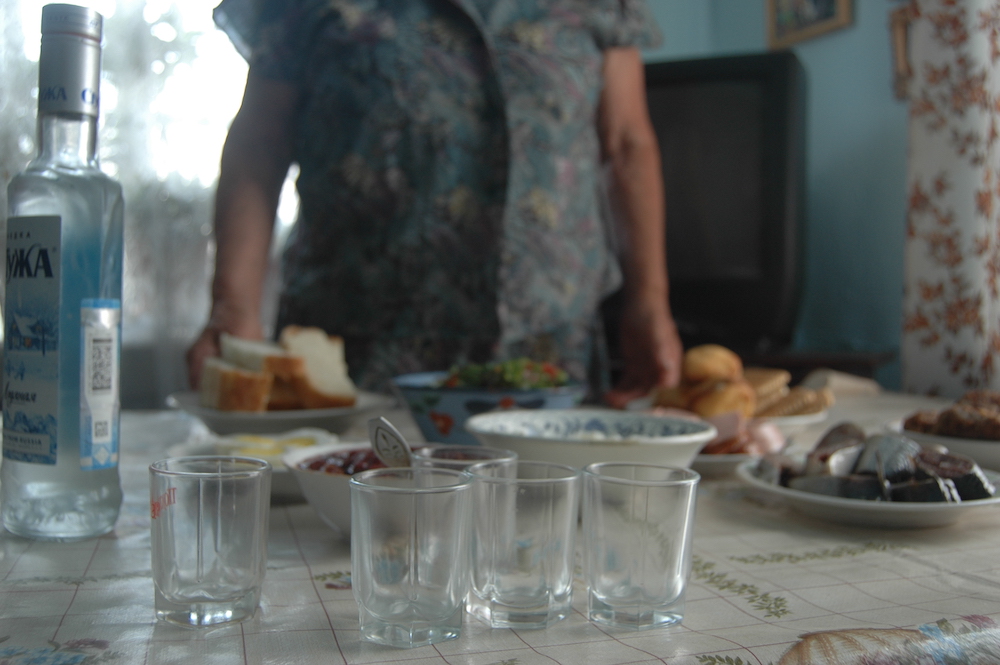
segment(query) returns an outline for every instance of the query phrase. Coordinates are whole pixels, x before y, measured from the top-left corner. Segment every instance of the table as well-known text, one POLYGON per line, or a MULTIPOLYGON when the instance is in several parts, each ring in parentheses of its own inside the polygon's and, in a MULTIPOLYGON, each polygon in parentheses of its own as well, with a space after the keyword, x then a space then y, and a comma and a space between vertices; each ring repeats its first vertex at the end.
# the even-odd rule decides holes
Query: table
MULTIPOLYGON (((585 590, 577 585, 574 615, 543 631, 492 630, 470 617, 460 640, 409 650, 397 650, 359 642, 357 609, 350 591, 350 548, 316 518, 308 504, 276 506, 272 509, 268 567, 261 608, 250 622, 205 630, 182 629, 154 621, 146 466, 201 425, 179 412, 126 412, 123 418, 122 476, 126 499, 114 533, 77 544, 37 542, 0 534, 0 662, 6 665, 92 663, 150 664, 337 663, 384 663, 496 665, 666 663, 708 665, 816 663, 1000 663, 1000 642, 994 622, 1000 620, 1000 509, 974 511, 950 527, 890 532, 840 526, 812 520, 758 494, 732 477, 705 480, 699 490, 693 571, 682 626, 639 633, 609 630, 585 620, 585 590), (856 651, 872 647, 874 656, 861 660, 856 651)), ((874 429, 917 408, 939 406, 941 400, 893 394, 839 398, 826 423, 813 426, 796 437, 795 447, 809 447, 830 424, 848 419, 874 429)), ((417 432, 404 413, 388 414, 411 437, 417 432)))

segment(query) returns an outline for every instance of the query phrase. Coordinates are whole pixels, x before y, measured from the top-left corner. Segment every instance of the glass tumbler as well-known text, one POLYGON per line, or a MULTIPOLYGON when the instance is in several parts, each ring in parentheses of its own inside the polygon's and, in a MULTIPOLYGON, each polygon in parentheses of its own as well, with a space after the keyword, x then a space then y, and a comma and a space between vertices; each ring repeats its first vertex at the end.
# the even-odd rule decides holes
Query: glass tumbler
POLYGON ((688 469, 633 463, 597 463, 585 467, 582 511, 584 575, 588 588, 588 616, 590 620, 615 627, 642 630, 679 623, 683 616, 685 590, 691 567, 691 541, 698 474, 688 469))
POLYGON ((352 526, 352 586, 358 608, 362 640, 400 648, 418 647, 459 637, 469 583, 469 537, 471 477, 466 473, 446 469, 397 467, 371 470, 354 475, 350 481, 352 526))
POLYGON ((270 502, 271 465, 264 460, 227 456, 195 456, 161 460, 150 465, 151 549, 156 618, 184 626, 208 626, 251 618, 258 607, 267 559, 267 543, 270 502))
POLYGON ((570 466, 536 461, 500 462, 493 461, 473 465, 467 470, 473 477, 472 584, 467 611, 496 628, 544 628, 566 617, 571 609, 575 549, 581 471, 570 466))
POLYGON ((513 462, 518 459, 517 453, 511 450, 482 446, 443 444, 429 444, 412 450, 413 466, 426 467, 446 468, 461 471, 476 463, 487 461, 496 461, 513 462))

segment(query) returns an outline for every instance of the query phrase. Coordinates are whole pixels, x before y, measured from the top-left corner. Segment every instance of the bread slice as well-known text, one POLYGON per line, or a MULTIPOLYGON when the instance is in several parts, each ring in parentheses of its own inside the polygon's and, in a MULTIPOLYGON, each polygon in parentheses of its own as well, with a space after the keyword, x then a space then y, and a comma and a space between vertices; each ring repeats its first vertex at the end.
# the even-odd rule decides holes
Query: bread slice
POLYGON ((245 339, 222 333, 220 337, 221 357, 228 362, 250 371, 271 373, 277 378, 292 383, 295 377, 305 373, 305 364, 303 358, 288 351, 278 344, 266 341, 245 339))
POLYGON ((327 335, 325 331, 315 327, 305 327, 289 325, 282 330, 279 341, 282 347, 290 353, 304 359, 305 369, 303 374, 293 378, 292 382, 303 402, 304 408, 326 408, 354 406, 357 398, 357 390, 350 378, 344 356, 343 338, 337 336, 327 335))
POLYGON ((202 406, 227 411, 261 412, 266 409, 273 381, 273 375, 266 372, 255 372, 244 369, 217 357, 207 358, 203 366, 200 384, 200 402, 202 406))

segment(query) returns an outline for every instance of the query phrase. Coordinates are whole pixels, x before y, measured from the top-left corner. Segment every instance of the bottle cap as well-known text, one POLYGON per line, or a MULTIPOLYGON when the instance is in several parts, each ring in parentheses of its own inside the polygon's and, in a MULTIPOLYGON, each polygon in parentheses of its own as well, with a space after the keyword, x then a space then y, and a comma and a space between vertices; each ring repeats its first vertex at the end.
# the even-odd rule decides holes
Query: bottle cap
POLYGON ((42 26, 41 49, 39 64, 39 85, 38 108, 40 113, 65 113, 89 115, 97 118, 99 111, 101 44, 103 18, 98 12, 84 7, 65 4, 48 4, 42 8, 42 26))
POLYGON ((54 34, 73 34, 93 39, 100 42, 102 38, 103 16, 96 11, 89 8, 67 4, 49 4, 42 7, 41 33, 45 35, 54 34))

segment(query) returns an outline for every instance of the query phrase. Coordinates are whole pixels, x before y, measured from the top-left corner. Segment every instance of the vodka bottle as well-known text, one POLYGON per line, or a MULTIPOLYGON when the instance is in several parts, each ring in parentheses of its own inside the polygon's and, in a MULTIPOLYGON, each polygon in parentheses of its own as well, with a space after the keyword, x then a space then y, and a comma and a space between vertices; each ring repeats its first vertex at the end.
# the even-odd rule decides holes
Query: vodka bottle
POLYGON ((0 468, 0 512, 4 526, 14 534, 41 539, 75 540, 103 534, 114 528, 122 498, 118 473, 120 332, 123 252, 123 203, 120 186, 100 171, 96 158, 97 126, 103 19, 97 12, 77 6, 56 4, 43 7, 38 102, 38 155, 9 185, 6 227, 6 268, 4 307, 3 459, 0 468))

